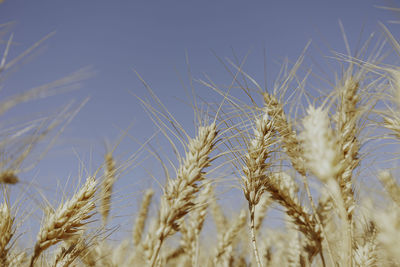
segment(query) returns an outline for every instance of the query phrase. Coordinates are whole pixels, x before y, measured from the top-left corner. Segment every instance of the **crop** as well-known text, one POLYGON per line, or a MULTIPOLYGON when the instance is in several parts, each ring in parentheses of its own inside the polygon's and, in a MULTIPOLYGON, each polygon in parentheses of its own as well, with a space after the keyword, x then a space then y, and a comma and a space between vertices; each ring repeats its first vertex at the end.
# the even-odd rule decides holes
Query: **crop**
MULTIPOLYGON (((400 66, 385 63, 380 49, 368 51, 369 40, 357 56, 335 53, 334 60, 341 66, 341 73, 335 74, 336 80, 329 90, 307 91, 307 78, 300 79, 305 53, 301 54, 295 63, 285 65, 273 88, 264 88, 238 65, 229 61, 232 70, 232 82, 243 92, 243 100, 209 82, 200 82, 222 96, 219 103, 205 103, 207 112, 194 108, 198 120, 193 134, 187 133, 150 89, 151 100, 140 100, 149 115, 174 149, 176 159, 172 174, 165 163, 160 160, 166 175, 159 194, 154 188, 148 188, 141 196, 133 195, 127 201, 142 200, 133 218, 132 232, 116 242, 112 238, 114 229, 109 227, 119 194, 113 187, 132 163, 133 156, 125 162, 120 162, 112 150, 106 153, 103 165, 82 179, 74 193, 65 193, 62 202, 54 206, 46 201, 39 207, 43 215, 36 239, 29 244, 20 231, 21 223, 29 223, 32 215, 24 217, 19 214, 22 204, 10 197, 12 188, 22 186, 19 174, 36 166, 26 166, 26 159, 35 156, 40 160, 55 139, 73 118, 85 101, 76 108, 68 105, 56 116, 43 118, 2 130, 0 137, 0 266, 270 266, 400 266, 400 188, 395 170, 382 168, 382 162, 396 162, 396 155, 375 152, 376 147, 399 143, 400 139, 400 66), (240 189, 234 197, 242 204, 233 214, 227 213, 221 203, 224 197, 219 188, 229 182, 240 189), (39 154, 31 152, 46 137, 52 141, 39 154)), ((21 103, 52 95, 57 88, 69 88, 88 76, 88 70, 81 70, 67 77, 27 91, 0 102, 0 116, 21 103)), ((12 41, 12 35, 5 44, 0 66, 0 84, 22 57, 11 60, 7 59, 12 41)), ((395 52, 400 53, 400 45, 383 24, 383 31, 395 52)), ((39 45, 41 40, 21 56, 26 56, 39 45)), ((157 158, 158 153, 151 148, 148 153, 157 158)))

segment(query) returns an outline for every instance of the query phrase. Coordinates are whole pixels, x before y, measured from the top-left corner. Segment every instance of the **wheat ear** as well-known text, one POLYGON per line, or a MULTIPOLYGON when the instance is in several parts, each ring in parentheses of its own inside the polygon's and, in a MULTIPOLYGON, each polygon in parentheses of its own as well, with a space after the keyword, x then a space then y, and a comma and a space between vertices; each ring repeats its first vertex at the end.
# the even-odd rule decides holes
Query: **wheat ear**
POLYGON ((359 115, 359 110, 357 106, 360 100, 360 98, 357 92, 359 88, 359 83, 350 76, 344 83, 342 89, 339 89, 340 97, 340 101, 336 115, 337 119, 337 133, 339 141, 339 146, 342 154, 341 163, 340 161, 341 169, 338 175, 339 184, 344 200, 345 207, 350 221, 352 220, 352 216, 355 205, 354 194, 352 187, 352 175, 353 171, 359 164, 359 155, 360 144, 357 138, 358 133, 357 126, 359 115))
POLYGON ((242 169, 244 176, 242 176, 242 186, 245 197, 248 203, 250 214, 250 220, 251 242, 253 246, 254 255, 258 266, 262 266, 257 247, 255 231, 255 210, 256 206, 259 202, 261 197, 265 190, 265 185, 267 181, 265 173, 271 164, 266 162, 266 161, 270 154, 269 150, 272 143, 273 131, 273 122, 268 119, 268 115, 264 114, 262 118, 255 121, 254 138, 248 143, 248 152, 245 156, 245 163, 242 169))
POLYGON ((9 251, 10 249, 9 244, 12 237, 14 233, 13 226, 14 218, 11 214, 10 209, 8 204, 5 200, 0 206, 0 234, 1 232, 0 239, 0 265, 3 266, 8 266, 10 258, 9 255, 9 251))
POLYGON ((346 194, 341 188, 336 178, 340 172, 342 167, 341 160, 340 147, 338 147, 338 141, 335 136, 331 127, 327 111, 320 107, 316 109, 311 105, 307 110, 307 115, 303 120, 304 131, 301 134, 304 156, 307 168, 319 179, 326 185, 338 207, 340 216, 342 217, 348 231, 344 238, 346 242, 344 247, 347 254, 347 263, 351 265, 352 249, 351 221, 345 202, 346 194))
POLYGON ((228 221, 222 209, 220 204, 218 203, 215 194, 215 190, 213 196, 211 199, 210 205, 210 209, 217 232, 219 233, 223 232, 228 224, 228 221))
POLYGON ((296 132, 292 128, 292 126, 285 113, 282 104, 277 100, 275 96, 265 93, 264 96, 264 101, 267 111, 268 115, 274 120, 274 129, 279 133, 281 142, 285 153, 287 154, 295 170, 303 176, 307 175, 306 174, 306 170, 304 166, 304 161, 303 157, 302 148, 297 137, 296 132))
POLYGON ((354 251, 354 262, 356 267, 372 267, 377 266, 377 241, 376 243, 377 230, 374 222, 370 221, 366 226, 363 232, 362 239, 363 237, 363 243, 358 243, 354 251))
POLYGON ((138 214, 136 218, 133 230, 133 243, 136 247, 137 246, 139 245, 142 239, 142 233, 144 229, 146 220, 147 220, 149 209, 153 195, 154 195, 154 190, 150 188, 146 190, 144 194, 142 199, 142 203, 138 214))
POLYGON ((69 200, 62 204, 53 212, 48 213, 40 229, 34 249, 34 253, 31 258, 30 265, 32 267, 41 253, 49 247, 63 240, 67 240, 80 232, 83 226, 87 224, 86 220, 90 218, 93 214, 92 211, 96 208, 93 199, 96 189, 96 182, 94 177, 89 177, 86 182, 78 192, 69 200))
POLYGON ((246 213, 243 209, 238 217, 232 224, 228 229, 221 233, 221 237, 218 243, 215 256, 214 261, 215 266, 219 266, 220 262, 222 267, 223 266, 228 266, 229 259, 234 241, 238 234, 241 229, 245 226, 246 220, 246 213))
POLYGON ((104 227, 107 223, 107 222, 109 215, 111 204, 111 200, 113 185, 116 179, 116 164, 114 159, 111 153, 107 153, 105 156, 105 165, 106 167, 103 182, 102 180, 101 191, 101 198, 100 212, 102 216, 102 220, 104 227))
POLYGON ((266 186, 266 190, 271 194, 271 198, 285 208, 287 214, 297 226, 300 232, 301 232, 306 236, 307 240, 305 248, 309 256, 310 261, 315 255, 321 251, 322 245, 322 235, 320 227, 314 216, 310 215, 304 206, 301 205, 297 195, 298 189, 297 185, 291 176, 283 172, 278 173, 273 173, 268 176, 268 183, 266 186))
POLYGON ((168 180, 164 190, 164 194, 161 198, 161 202, 158 219, 158 225, 155 231, 150 231, 144 244, 144 249, 149 266, 155 266, 161 246, 165 239, 180 229, 182 218, 195 207, 194 199, 199 189, 198 183, 204 179, 204 174, 203 170, 210 165, 211 161, 209 156, 214 147, 216 142, 217 132, 215 123, 208 126, 199 128, 197 137, 193 139, 189 140, 187 152, 177 172, 177 178, 168 180))
POLYGON ((73 242, 66 242, 65 245, 62 245, 55 254, 54 262, 53 266, 56 267, 67 267, 72 264, 75 260, 77 258, 81 255, 84 254, 87 249, 87 247, 84 241, 84 239, 80 238, 76 238, 78 239, 71 241, 73 242))

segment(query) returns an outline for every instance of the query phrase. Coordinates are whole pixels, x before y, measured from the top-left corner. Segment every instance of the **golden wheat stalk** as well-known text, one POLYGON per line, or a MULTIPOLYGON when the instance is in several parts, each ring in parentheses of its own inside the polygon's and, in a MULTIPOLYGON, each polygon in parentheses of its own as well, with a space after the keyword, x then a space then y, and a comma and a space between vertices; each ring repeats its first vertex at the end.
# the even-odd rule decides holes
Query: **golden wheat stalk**
POLYGON ((255 209, 262 195, 265 191, 265 185, 268 181, 265 174, 271 164, 265 161, 270 155, 269 150, 272 143, 273 131, 273 121, 269 120, 267 114, 263 114, 262 118, 255 121, 254 138, 248 143, 248 151, 244 159, 245 163, 242 169, 244 176, 242 176, 242 188, 249 207, 250 215, 250 220, 251 242, 253 246, 254 255, 258 266, 262 266, 257 247, 255 231, 255 209))
POLYGON ((217 201, 215 194, 215 190, 213 190, 214 192, 213 196, 210 201, 210 209, 217 232, 219 233, 223 232, 226 228, 226 226, 228 223, 228 221, 220 205, 217 201))
POLYGON ((10 263, 11 257, 9 257, 10 243, 10 241, 13 236, 14 232, 13 228, 14 218, 11 214, 10 208, 8 203, 5 200, 0 206, 0 234, 1 232, 0 239, 0 265, 2 266, 6 266, 10 263))
POLYGON ((183 217, 195 207, 194 199, 199 189, 198 183, 204 179, 204 174, 203 169, 209 166, 211 161, 209 156, 215 145, 216 141, 217 131, 215 123, 208 126, 199 128, 197 137, 193 139, 189 140, 187 152, 177 172, 177 178, 168 180, 166 185, 164 191, 161 201, 156 230, 149 232, 146 240, 144 246, 145 255, 149 265, 154 266, 157 260, 160 249, 165 239, 180 229, 183 217))
MULTIPOLYGON (((268 111, 268 115, 274 119, 275 130, 279 133, 284 152, 286 153, 290 160, 294 169, 302 176, 303 182, 314 214, 315 220, 319 227, 322 234, 326 240, 326 235, 315 206, 308 184, 306 173, 305 161, 304 157, 303 148, 295 130, 292 127, 292 125, 289 119, 286 115, 283 108, 283 104, 279 102, 275 96, 270 94, 266 92, 264 95, 264 102, 268 111)), ((330 247, 327 242, 329 254, 332 262, 333 263, 332 255, 330 247)), ((319 247, 318 249, 321 253, 321 257, 323 257, 319 247)), ((310 249, 310 251, 314 251, 316 249, 310 249)))
POLYGON ((144 229, 146 220, 147 220, 149 209, 153 195, 154 195, 154 190, 150 188, 146 190, 143 196, 142 203, 135 221, 133 231, 133 243, 136 247, 137 246, 139 245, 142 239, 142 233, 144 229))
POLYGON ((87 224, 86 220, 90 218, 93 214, 92 212, 95 208, 95 206, 93 198, 96 191, 96 182, 94 177, 89 177, 80 190, 70 199, 61 205, 54 211, 50 211, 47 215, 41 226, 34 249, 34 253, 31 258, 30 265, 32 267, 42 252, 46 250, 49 247, 63 240, 67 240, 72 237, 76 236, 82 230, 83 226, 87 224))
POLYGON ((106 225, 108 220, 111 204, 112 191, 114 183, 116 179, 116 164, 112 154, 110 153, 106 153, 105 158, 105 164, 106 166, 105 171, 104 178, 101 185, 101 199, 100 212, 102 216, 102 221, 104 226, 106 225))
POLYGON ((246 214, 245 210, 242 210, 239 215, 229 228, 222 232, 216 249, 216 253, 214 258, 214 262, 215 266, 229 266, 228 263, 230 259, 234 241, 237 237, 240 230, 245 226, 246 220, 246 214))
POLYGON ((269 117, 274 119, 274 129, 279 133, 281 142, 285 153, 287 154, 295 170, 303 176, 307 175, 305 170, 302 149, 296 133, 292 128, 292 126, 284 111, 283 106, 276 98, 276 97, 268 93, 264 93, 264 101, 269 117))
POLYGON ((359 83, 351 76, 345 80, 343 86, 339 90, 340 102, 338 106, 338 110, 336 115, 337 121, 337 133, 339 142, 338 143, 342 154, 341 163, 340 161, 341 169, 338 175, 338 179, 344 201, 345 207, 350 220, 351 220, 355 205, 354 194, 352 186, 352 175, 353 171, 359 164, 359 155, 360 144, 357 138, 358 132, 359 131, 357 125, 360 111, 357 106, 360 100, 360 96, 358 95, 359 83))
POLYGON ((351 264, 352 250, 351 218, 349 215, 348 209, 346 209, 345 199, 347 199, 347 192, 341 190, 340 183, 336 178, 340 172, 342 167, 341 160, 340 147, 337 146, 338 142, 331 127, 327 111, 321 107, 317 108, 310 106, 307 110, 307 115, 303 120, 304 131, 301 134, 304 156, 306 160, 306 167, 319 179, 325 184, 338 208, 339 214, 342 218, 347 230, 344 234, 345 245, 343 247, 346 254, 347 252, 347 263, 351 264))

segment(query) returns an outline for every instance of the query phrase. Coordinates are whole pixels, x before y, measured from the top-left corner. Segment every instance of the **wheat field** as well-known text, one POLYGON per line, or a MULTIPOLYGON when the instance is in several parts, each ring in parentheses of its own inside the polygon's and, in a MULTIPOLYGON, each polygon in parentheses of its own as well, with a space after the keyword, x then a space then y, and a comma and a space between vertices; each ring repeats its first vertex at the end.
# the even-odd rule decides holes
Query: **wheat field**
MULTIPOLYGON (((20 227, 34 219, 32 214, 21 214, 23 203, 37 198, 29 194, 10 197, 14 187, 30 188, 31 184, 21 183, 19 175, 31 167, 23 164, 37 145, 40 152, 33 154, 40 160, 69 122, 76 117, 86 100, 75 106, 68 106, 56 115, 1 130, 0 189, 0 266, 9 266, 258 266, 400 266, 400 186, 396 169, 397 151, 390 153, 378 152, 383 147, 396 147, 400 141, 400 66, 385 63, 386 50, 400 54, 400 43, 382 23, 382 39, 368 40, 355 55, 338 53, 331 55, 342 69, 335 74, 336 80, 328 90, 308 91, 307 73, 303 75, 304 52, 292 63, 284 63, 274 88, 264 88, 238 64, 228 61, 232 74, 231 87, 223 89, 209 80, 199 80, 204 85, 221 96, 218 101, 192 104, 196 122, 191 131, 185 129, 143 80, 150 97, 139 100, 159 130, 159 134, 167 138, 176 155, 172 170, 169 162, 159 160, 167 177, 155 177, 160 183, 158 188, 149 188, 128 201, 142 200, 134 214, 129 234, 116 241, 112 236, 119 227, 109 227, 113 217, 110 212, 118 208, 119 192, 113 190, 116 182, 133 163, 132 158, 121 162, 113 147, 104 156, 104 162, 88 175, 80 177, 72 192, 66 192, 61 202, 55 204, 45 200, 37 205, 42 215, 39 229, 34 240, 23 237, 28 234, 20 227), (228 213, 222 202, 221 187, 230 182, 242 191, 233 197, 246 204, 228 213), (230 93, 233 86, 241 92, 240 98, 230 93), (48 140, 49 146, 38 146, 43 140, 48 140)), ((90 75, 90 70, 82 69, 64 78, 27 91, 0 102, 0 115, 22 103, 53 95, 55 89, 68 90, 90 75)), ((10 70, 44 41, 46 37, 15 58, 8 58, 13 36, 5 39, 0 65, 0 83, 4 82, 10 70)), ((157 160, 157 152, 149 148, 148 153, 157 160)))

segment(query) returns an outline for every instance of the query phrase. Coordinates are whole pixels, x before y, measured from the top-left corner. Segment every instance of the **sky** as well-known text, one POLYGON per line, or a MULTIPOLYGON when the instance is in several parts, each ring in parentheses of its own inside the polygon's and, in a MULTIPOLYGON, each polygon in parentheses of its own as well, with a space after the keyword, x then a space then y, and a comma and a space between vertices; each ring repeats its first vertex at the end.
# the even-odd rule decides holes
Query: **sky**
MULTIPOLYGON (((244 66, 245 70, 263 84, 264 73, 267 73, 267 85, 272 84, 279 71, 280 63, 286 58, 294 62, 311 39, 311 44, 306 53, 307 64, 314 69, 329 62, 332 51, 347 53, 339 22, 341 21, 353 54, 372 32, 381 33, 378 21, 388 24, 394 35, 398 30, 397 26, 387 22, 396 18, 396 14, 376 7, 392 5, 395 1, 372 0, 254 1, 175 1, 112 1, 6 0, 0 6, 0 23, 14 22, 0 44, 1 54, 5 47, 5 41, 13 33, 13 40, 8 58, 12 59, 48 34, 55 32, 31 57, 4 81, 1 95, 5 97, 65 76, 84 67, 90 67, 93 76, 81 82, 82 88, 18 106, 5 115, 8 119, 14 116, 22 119, 33 114, 51 114, 74 99, 78 104, 89 96, 89 100, 60 136, 45 158, 31 171, 20 175, 27 184, 34 178, 36 189, 51 194, 55 192, 52 188, 78 176, 80 160, 89 170, 94 170, 100 165, 106 149, 105 143, 115 144, 123 129, 129 129, 128 134, 116 151, 116 159, 121 161, 136 151, 157 129, 138 99, 149 97, 149 93, 143 85, 135 71, 149 84, 154 92, 190 134, 194 135, 193 112, 186 90, 190 84, 188 68, 195 80, 209 77, 218 84, 230 84, 231 78, 220 59, 227 64, 226 58, 234 60, 249 55, 244 66), (265 50, 266 68, 263 63, 265 50)), ((120 220, 130 221, 144 189, 151 185, 159 187, 152 176, 162 175, 160 164, 151 155, 151 163, 146 163, 121 177, 117 185, 123 197, 118 199, 119 203, 125 203, 125 198, 132 197, 132 203, 119 214, 120 220)), ((221 97, 211 90, 195 82, 193 87, 199 96, 219 102, 221 97)), ((173 157, 171 148, 165 140, 153 144, 161 146, 164 153, 173 157)))

